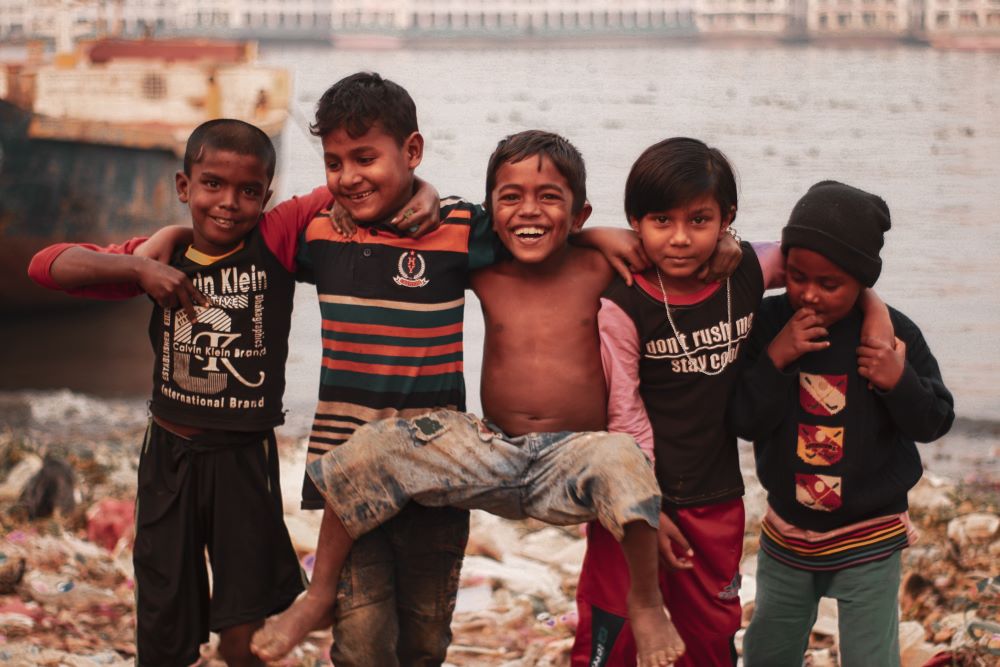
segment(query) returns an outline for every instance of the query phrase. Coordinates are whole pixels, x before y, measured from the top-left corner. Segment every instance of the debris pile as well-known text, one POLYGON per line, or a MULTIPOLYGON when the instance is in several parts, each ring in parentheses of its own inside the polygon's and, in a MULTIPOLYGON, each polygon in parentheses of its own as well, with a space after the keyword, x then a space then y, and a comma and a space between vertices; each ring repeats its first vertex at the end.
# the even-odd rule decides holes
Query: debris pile
MULTIPOLYGON (((133 509, 138 451, 147 416, 142 402, 92 400, 65 392, 0 394, 0 663, 13 666, 42 665, 82 667, 133 665, 134 657, 133 573, 131 564, 133 509)), ((958 487, 928 474, 911 494, 911 516, 923 535, 917 545, 903 552, 904 578, 901 594, 901 647, 904 667, 1000 665, 1000 491, 995 481, 958 487)), ((456 667, 554 667, 567 665, 577 620, 574 595, 585 547, 580 527, 558 528, 532 521, 512 522, 475 512, 447 662, 456 667)), ((311 571, 320 515, 297 510, 305 450, 299 438, 284 435, 280 441, 287 524, 305 571, 311 571)), ((757 522, 763 510, 763 495, 750 474, 747 499, 749 521, 743 567, 744 627, 752 616, 757 522)), ((836 605, 823 601, 806 660, 814 667, 838 665, 836 605)), ((329 664, 330 632, 315 632, 280 665, 309 667, 329 664)), ((214 636, 203 648, 203 665, 221 667, 214 636)), ((744 470, 752 470, 752 461, 744 461, 744 470)))

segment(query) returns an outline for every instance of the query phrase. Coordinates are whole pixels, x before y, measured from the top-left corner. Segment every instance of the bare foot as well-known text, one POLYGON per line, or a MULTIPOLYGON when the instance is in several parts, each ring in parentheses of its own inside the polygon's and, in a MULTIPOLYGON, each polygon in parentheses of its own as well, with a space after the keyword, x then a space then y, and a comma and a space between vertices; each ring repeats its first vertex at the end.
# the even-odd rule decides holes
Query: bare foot
POLYGON ((263 627, 254 634, 251 643, 251 651, 263 661, 268 662, 277 660, 285 656, 311 632, 330 625, 333 601, 320 598, 307 592, 293 602, 291 606, 283 612, 268 619, 263 627))
POLYGON ((636 644, 638 655, 638 667, 666 667, 672 664, 683 655, 685 648, 684 643, 662 605, 644 606, 629 604, 629 619, 636 644))

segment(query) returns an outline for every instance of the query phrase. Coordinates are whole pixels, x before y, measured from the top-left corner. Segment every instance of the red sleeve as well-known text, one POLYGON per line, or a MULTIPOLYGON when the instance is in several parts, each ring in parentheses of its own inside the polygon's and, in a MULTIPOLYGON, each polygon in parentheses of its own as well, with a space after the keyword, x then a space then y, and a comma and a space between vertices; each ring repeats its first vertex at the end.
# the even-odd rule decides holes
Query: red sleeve
POLYGON ((296 196, 279 204, 266 213, 261 223, 261 233, 268 247, 286 269, 292 272, 297 268, 295 261, 300 233, 317 214, 332 205, 334 199, 325 185, 316 188, 306 195, 296 196))
POLYGON ((639 372, 640 347, 638 333, 632 320, 615 302, 602 297, 598 317, 602 359, 608 391, 608 431, 622 432, 632 436, 650 460, 654 460, 654 440, 652 427, 644 404, 639 393, 639 372))
POLYGON ((34 255, 28 267, 28 276, 41 286, 48 289, 62 291, 74 296, 110 300, 130 298, 142 294, 142 290, 137 283, 117 283, 98 285, 72 289, 64 289, 53 281, 51 275, 51 267, 54 261, 66 250, 71 247, 79 247, 97 252, 109 254, 132 254, 137 247, 147 240, 145 236, 131 239, 122 244, 103 246, 85 243, 62 243, 48 246, 34 255))

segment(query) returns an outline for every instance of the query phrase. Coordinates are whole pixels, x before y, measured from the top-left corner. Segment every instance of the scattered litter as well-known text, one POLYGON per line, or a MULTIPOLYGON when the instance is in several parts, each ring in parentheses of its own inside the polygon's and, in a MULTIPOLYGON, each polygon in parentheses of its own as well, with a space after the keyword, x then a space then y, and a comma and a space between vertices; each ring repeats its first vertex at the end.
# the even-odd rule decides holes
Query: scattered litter
POLYGON ((0 552, 0 595, 6 595, 14 592, 15 588, 22 580, 26 566, 26 562, 24 558, 19 556, 13 557, 9 557, 4 553, 0 552))
MULTIPOLYGON (((134 577, 132 567, 132 530, 138 449, 146 423, 145 406, 136 402, 95 400, 62 391, 33 394, 30 414, 0 430, 0 663, 5 667, 126 667, 134 664, 134 577), (73 477, 77 509, 63 505, 53 517, 27 520, 27 512, 10 512, 29 482, 44 470, 46 458, 67 464, 73 477)), ((910 494, 911 516, 921 535, 919 543, 903 552, 900 639, 902 667, 941 665, 1000 665, 1000 522, 996 480, 982 487, 954 484, 928 473, 910 494)), ((578 527, 556 528, 533 521, 513 522, 475 511, 453 624, 454 639, 447 656, 448 667, 566 667, 577 622, 574 591, 586 544, 578 527)), ((307 449, 301 440, 279 435, 285 519, 304 570, 311 573, 322 512, 300 510, 298 499, 307 449)), ((744 629, 752 618, 755 589, 757 535, 766 500, 753 474, 746 476, 748 524, 740 594, 744 629)), ((805 660, 811 667, 839 666, 836 606, 826 599, 822 601, 805 660)), ((279 667, 329 667, 330 632, 312 633, 279 667)), ((215 635, 202 651, 204 667, 223 667, 215 635)), ((741 444, 744 470, 753 471, 752 452, 741 444)), ((49 496, 54 510, 60 503, 57 494, 49 496)), ((737 649, 742 649, 743 629, 737 635, 737 649)))
POLYGON ((72 468, 66 462, 48 454, 44 459, 41 469, 29 479, 19 497, 17 504, 26 511, 29 519, 46 518, 59 511, 64 516, 72 512, 76 504, 74 493, 76 477, 72 468))
POLYGON ((948 525, 947 532, 948 538, 961 547, 974 543, 982 543, 988 541, 995 535, 1000 527, 1000 517, 991 513, 972 513, 954 518, 948 525))
POLYGON ((87 511, 87 539, 92 542, 101 546, 110 551, 114 551, 121 540, 130 540, 134 537, 135 499, 121 500, 107 498, 96 503, 87 511))
POLYGON ((493 594, 493 589, 491 585, 484 583, 462 586, 459 590, 456 603, 455 614, 461 614, 469 612, 477 612, 485 610, 492 604, 493 594))

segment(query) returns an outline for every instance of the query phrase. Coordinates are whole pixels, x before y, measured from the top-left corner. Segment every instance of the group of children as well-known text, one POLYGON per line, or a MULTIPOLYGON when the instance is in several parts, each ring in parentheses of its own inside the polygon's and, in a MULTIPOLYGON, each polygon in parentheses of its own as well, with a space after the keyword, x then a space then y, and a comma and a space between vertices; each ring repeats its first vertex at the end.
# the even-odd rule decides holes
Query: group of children
POLYGON ((915 443, 944 435, 954 418, 952 399, 917 327, 872 294, 890 211, 879 197, 831 180, 815 185, 796 203, 779 245, 740 243, 731 226, 737 212, 737 186, 725 155, 695 139, 672 138, 649 147, 634 163, 626 184, 625 211, 631 230, 581 229, 590 213, 583 158, 567 139, 531 130, 502 139, 487 166, 485 204, 444 198, 414 175, 424 152, 413 101, 403 88, 373 73, 358 73, 335 83, 318 102, 313 132, 322 141, 327 184, 264 212, 276 158, 266 134, 238 120, 209 121, 191 135, 176 186, 193 224, 118 246, 56 245, 36 254, 28 273, 41 284, 84 296, 116 298, 146 293, 155 301, 149 332, 156 356, 151 419, 140 457, 135 550, 138 666, 193 665, 209 630, 220 632, 220 651, 230 666, 276 661, 313 629, 333 626, 335 666, 440 665, 445 659, 471 508, 560 524, 590 522, 577 602, 580 617, 572 665, 734 665, 744 519, 736 436, 752 439, 769 506, 762 527, 756 611, 743 644, 746 666, 800 666, 820 595, 840 600, 843 665, 898 665, 896 594, 900 576, 899 553, 914 537, 906 513, 906 492, 922 473, 915 443), (273 429, 279 424, 294 280, 315 282, 321 311, 323 354, 319 399, 310 439, 302 507, 324 509, 312 580, 307 589, 284 526, 273 429), (462 322, 466 286, 481 300, 486 328, 481 392, 484 417, 464 413, 462 322), (787 293, 763 300, 765 289, 783 284, 787 293))

